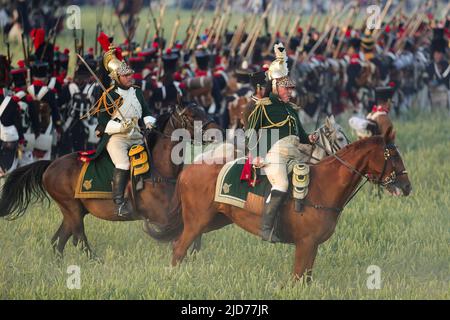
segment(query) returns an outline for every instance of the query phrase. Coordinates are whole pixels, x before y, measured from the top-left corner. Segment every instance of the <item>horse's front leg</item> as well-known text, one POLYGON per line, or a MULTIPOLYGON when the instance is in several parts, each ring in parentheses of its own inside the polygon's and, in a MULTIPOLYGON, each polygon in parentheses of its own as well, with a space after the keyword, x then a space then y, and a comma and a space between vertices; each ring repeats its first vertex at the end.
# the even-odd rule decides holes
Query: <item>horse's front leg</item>
POLYGON ((312 269, 317 252, 318 246, 315 241, 310 239, 300 241, 296 245, 295 255, 294 272, 294 280, 301 280, 308 284, 312 281, 312 269))

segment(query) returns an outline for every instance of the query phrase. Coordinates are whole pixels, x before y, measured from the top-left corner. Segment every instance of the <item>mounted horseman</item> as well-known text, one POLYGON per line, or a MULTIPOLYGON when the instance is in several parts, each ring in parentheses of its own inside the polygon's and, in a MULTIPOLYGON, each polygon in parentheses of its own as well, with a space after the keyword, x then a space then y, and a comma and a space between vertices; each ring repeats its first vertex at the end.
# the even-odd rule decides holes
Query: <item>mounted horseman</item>
POLYGON ((371 112, 364 119, 357 116, 354 116, 349 119, 349 124, 352 129, 354 129, 357 135, 360 139, 378 135, 386 136, 389 131, 390 135, 389 143, 395 143, 395 131, 391 120, 388 116, 392 106, 392 100, 395 90, 392 86, 388 86, 384 87, 379 87, 375 88, 375 95, 376 103, 373 107, 371 112))
POLYGON ((151 129, 156 120, 150 115, 150 111, 144 100, 143 94, 140 88, 133 86, 133 77, 134 71, 126 64, 121 55, 111 44, 108 37, 102 32, 98 39, 104 51, 103 65, 113 82, 111 87, 104 92, 94 106, 94 111, 90 114, 97 114, 98 118, 97 135, 101 137, 96 152, 93 156, 94 159, 107 150, 115 167, 113 177, 113 184, 112 191, 116 214, 120 217, 127 217, 132 214, 132 210, 124 198, 124 194, 128 181, 130 166, 130 162, 128 152, 133 145, 139 145, 144 143, 142 134, 139 129, 139 123, 143 123, 147 129, 151 129))
MULTIPOLYGON (((267 74, 272 90, 268 92, 268 97, 255 101, 255 106, 247 119, 250 135, 259 130, 267 129, 267 140, 261 139, 257 146, 250 146, 251 149, 258 148, 258 152, 266 147, 268 151, 265 159, 264 170, 272 186, 270 195, 265 204, 262 220, 261 236, 264 241, 279 242, 279 237, 272 231, 280 207, 286 197, 289 186, 287 164, 289 160, 303 157, 299 149, 301 144, 313 144, 316 140, 315 135, 308 135, 303 128, 298 116, 297 107, 289 101, 295 85, 288 76, 287 57, 284 46, 280 43, 274 46, 276 58, 269 67, 267 74), (277 138, 275 131, 278 131, 278 141, 271 141, 277 138), (261 143, 267 142, 266 146, 261 147, 261 143)), ((250 136, 250 145, 252 140, 250 136)))

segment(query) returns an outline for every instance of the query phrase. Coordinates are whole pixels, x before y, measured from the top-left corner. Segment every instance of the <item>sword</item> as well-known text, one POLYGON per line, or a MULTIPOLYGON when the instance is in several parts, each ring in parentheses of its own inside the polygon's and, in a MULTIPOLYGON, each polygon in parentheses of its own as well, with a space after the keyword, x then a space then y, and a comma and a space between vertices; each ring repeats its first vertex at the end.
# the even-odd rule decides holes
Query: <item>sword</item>
MULTIPOLYGON (((127 121, 117 105, 114 100, 109 93, 100 80, 87 63, 81 55, 77 53, 77 56, 82 62, 83 63, 94 78, 101 88, 106 95, 109 100, 113 105, 122 119, 122 121, 127 122, 127 121)), ((92 108, 84 115, 84 116, 80 117, 80 120, 90 115, 92 108)), ((139 132, 141 130, 140 129, 134 121, 132 121, 133 125, 134 128, 138 129, 139 132)))

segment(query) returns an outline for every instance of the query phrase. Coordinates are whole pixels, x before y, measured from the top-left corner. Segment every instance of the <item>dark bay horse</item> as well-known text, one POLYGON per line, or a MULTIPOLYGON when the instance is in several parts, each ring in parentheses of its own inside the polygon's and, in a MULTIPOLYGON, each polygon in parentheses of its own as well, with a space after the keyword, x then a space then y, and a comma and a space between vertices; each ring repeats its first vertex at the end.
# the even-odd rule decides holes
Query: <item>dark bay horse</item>
MULTIPOLYGON (((395 145, 387 143, 393 137, 374 136, 348 145, 310 168, 311 172, 311 181, 304 211, 300 214, 295 212, 293 200, 287 201, 281 211, 280 223, 286 242, 296 245, 294 273, 295 279, 311 279, 313 266, 319 244, 325 242, 333 233, 341 212, 356 190, 362 179, 366 177, 369 181, 382 186, 395 195, 408 195, 411 191, 411 185, 401 157, 395 145)), ((218 203, 214 201, 216 181, 222 165, 210 164, 197 164, 185 168, 178 178, 177 189, 173 197, 178 197, 178 205, 171 210, 168 219, 171 223, 160 229, 160 234, 149 232, 154 238, 167 241, 174 240, 172 266, 181 262, 193 240, 203 233, 220 228, 232 222, 249 232, 258 235, 260 230, 261 216, 227 204, 218 203)))
MULTIPOLYGON (((47 197, 46 192, 55 200, 63 215, 63 221, 52 239, 52 244, 57 253, 62 254, 67 241, 72 235, 74 245, 78 245, 90 256, 91 250, 84 229, 84 216, 89 213, 101 219, 112 221, 124 221, 144 219, 158 223, 167 223, 167 212, 175 186, 176 178, 182 169, 183 165, 176 165, 171 159, 172 148, 180 142, 171 140, 172 132, 177 129, 187 129, 193 138, 194 134, 194 121, 201 121, 204 129, 218 127, 209 117, 203 109, 198 107, 177 107, 170 112, 160 117, 156 123, 156 127, 147 139, 152 160, 153 179, 145 182, 144 189, 139 192, 135 200, 137 205, 135 218, 126 220, 115 215, 113 201, 109 199, 78 199, 74 197, 78 177, 83 163, 77 159, 78 153, 72 153, 52 161, 40 161, 17 169, 7 176, 1 192, 0 203, 0 216, 12 219, 22 216, 26 211, 33 199, 39 201, 43 200, 47 197)), ((130 183, 127 190, 130 195, 130 183)))

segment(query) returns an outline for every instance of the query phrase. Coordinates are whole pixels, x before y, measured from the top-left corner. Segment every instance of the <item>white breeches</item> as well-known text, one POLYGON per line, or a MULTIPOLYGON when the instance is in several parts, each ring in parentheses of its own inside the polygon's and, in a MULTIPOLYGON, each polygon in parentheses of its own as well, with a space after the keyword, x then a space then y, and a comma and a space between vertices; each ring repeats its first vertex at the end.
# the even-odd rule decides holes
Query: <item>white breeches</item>
POLYGON ((276 142, 270 149, 265 158, 266 165, 264 166, 264 170, 272 186, 272 190, 277 190, 283 192, 287 192, 289 187, 287 165, 290 160, 296 159, 303 160, 306 156, 299 150, 301 145, 298 137, 291 135, 276 142))
POLYGON ((130 163, 128 153, 129 149, 134 145, 143 143, 143 138, 136 138, 130 139, 127 135, 119 134, 112 135, 107 144, 107 150, 110 156, 112 161, 117 169, 128 170, 130 169, 130 163))

